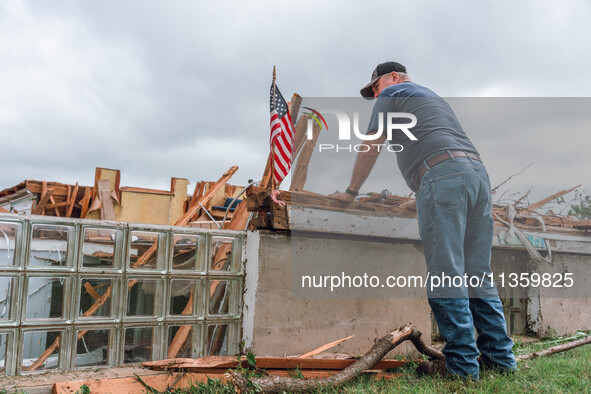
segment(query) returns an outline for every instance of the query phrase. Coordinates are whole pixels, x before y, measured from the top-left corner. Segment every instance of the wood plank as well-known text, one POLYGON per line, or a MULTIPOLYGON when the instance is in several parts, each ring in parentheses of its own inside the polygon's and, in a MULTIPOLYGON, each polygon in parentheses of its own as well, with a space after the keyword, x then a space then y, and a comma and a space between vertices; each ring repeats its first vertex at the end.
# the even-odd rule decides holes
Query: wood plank
POLYGON ((319 135, 321 128, 315 121, 313 124, 313 135, 311 140, 305 139, 300 153, 296 161, 295 169, 292 172, 292 181, 290 186, 290 190, 297 190, 295 191, 303 190, 306 182, 309 162, 314 151, 319 135))
POLYGON ((114 169, 110 169, 97 167, 95 170, 95 179, 92 198, 96 198, 98 194, 98 180, 109 180, 110 184, 110 189, 115 191, 115 193, 119 196, 121 195, 120 184, 120 170, 114 169))
POLYGON ((100 294, 97 292, 96 291, 94 287, 88 282, 84 282, 84 287, 88 293, 93 299, 98 300, 101 298, 100 294))
MULTIPOLYGON (((53 211, 54 209, 55 216, 59 217, 61 216, 57 207, 55 207, 56 203, 56 201, 53 196, 50 196, 49 200, 53 206, 53 211)), ((46 209, 50 209, 49 206, 50 205, 49 203, 46 207, 46 209)))
POLYGON ((579 185, 572 188, 563 190, 541 200, 526 207, 527 210, 534 210, 541 207, 547 203, 572 191, 578 188, 583 185, 579 185))
MULTIPOLYGON (((354 359, 318 359, 308 358, 304 359, 292 358, 256 357, 256 364, 257 368, 266 369, 306 369, 332 370, 341 370, 351 365, 358 360, 354 359)), ((198 359, 187 359, 185 358, 154 361, 142 363, 143 367, 156 370, 184 370, 193 371, 194 369, 215 368, 237 368, 237 359, 233 356, 206 356, 198 359)), ((406 360, 382 360, 372 369, 384 369, 397 368, 405 365, 406 360)), ((242 363, 245 368, 248 364, 244 356, 242 358, 242 363)))
MULTIPOLYGON (((283 191, 282 189, 279 198, 289 205, 293 205, 300 206, 323 209, 354 211, 354 210, 363 211, 385 213, 389 214, 393 213, 405 216, 416 216, 416 212, 407 210, 393 205, 380 204, 374 203, 365 203, 354 201, 350 203, 345 203, 339 200, 326 196, 305 191, 283 191)), ((262 212, 270 212, 273 205, 269 191, 260 187, 253 187, 247 190, 247 202, 249 211, 262 212)))
POLYGON ((281 206, 277 204, 273 204, 271 213, 272 227, 278 230, 290 230, 287 210, 287 205, 281 206))
MULTIPOLYGON (((42 184, 41 201, 47 193, 47 182, 43 180, 42 184)), ((45 206, 40 207, 41 211, 39 213, 43 215, 45 214, 45 206)), ((44 203, 47 204, 48 200, 44 203)), ((49 196, 51 196, 50 194, 49 196)), ((39 205, 41 205, 40 203, 39 205)))
POLYGON ((9 213, 11 212, 1 207, 0 208, 0 212, 3 213, 9 213))
POLYGON ((216 194, 218 190, 224 186, 238 169, 238 166, 232 166, 229 170, 225 172, 219 180, 199 199, 189 208, 187 212, 175 225, 180 226, 186 226, 191 220, 198 212, 201 208, 199 202, 203 204, 207 202, 216 194))
POLYGON ((314 355, 319 354, 345 341, 354 337, 354 335, 352 335, 345 338, 340 339, 323 345, 299 356, 296 358, 308 358, 314 355))
POLYGON ((92 193, 92 191, 90 187, 85 187, 84 194, 83 198, 81 199, 79 203, 81 207, 80 219, 81 218, 85 218, 87 213, 88 213, 89 208, 89 204, 92 193))
POLYGON ((46 205, 54 191, 54 189, 52 188, 47 188, 41 198, 39 202, 36 206, 34 210, 33 214, 42 214, 46 205))
POLYGON ((97 181, 98 187, 98 192, 99 198, 101 202, 101 208, 100 208, 102 220, 115 220, 115 215, 113 201, 111 197, 110 180, 101 180, 97 181))
POLYGON ((140 193, 155 194, 170 195, 174 195, 174 193, 170 191, 161 190, 155 189, 151 189, 135 187, 130 187, 124 186, 126 187, 121 187, 120 191, 131 192, 140 193))
POLYGON ((291 100, 289 104, 289 109, 292 120, 296 120, 299 112, 302 100, 302 98, 299 94, 295 93, 294 93, 291 100))
MULTIPOLYGON (((167 350, 167 357, 172 358, 176 357, 182 346, 185 342, 191 330, 192 326, 188 325, 184 325, 179 328, 167 350)), ((189 299, 186 306, 181 313, 183 315, 188 315, 192 313, 193 307, 193 298, 194 290, 191 290, 189 299)))
POLYGON ((304 114, 305 115, 300 116, 295 125, 294 130, 295 130, 294 137, 294 150, 292 154, 293 159, 294 163, 301 149, 306 141, 306 137, 307 125, 308 119, 312 118, 308 115, 304 114))
MULTIPOLYGON (((46 209, 51 209, 65 207, 70 203, 69 201, 65 201, 63 202, 47 204, 46 207, 46 209)), ((52 198, 50 198, 50 203, 52 200, 52 198)))
MULTIPOLYGON (((46 182, 48 188, 49 187, 54 188, 53 196, 63 197, 67 197, 67 187, 70 185, 54 182, 46 182)), ((43 181, 26 180, 25 183, 25 188, 33 193, 38 194, 42 194, 42 187, 43 181)))
MULTIPOLYGON (((135 377, 124 377, 126 378, 97 379, 62 382, 55 383, 52 389, 52 393, 57 394, 71 394, 83 391, 81 386, 86 386, 91 393, 145 393, 149 390, 135 377)), ((164 391, 172 389, 186 389, 191 387, 191 383, 206 383, 209 379, 218 380, 225 383, 228 379, 225 373, 163 373, 161 374, 140 376, 144 383, 156 390, 160 391, 164 391)), ((298 371, 306 379, 318 379, 333 376, 340 371, 328 370, 323 371, 311 370, 298 371)), ((375 380, 400 378, 404 374, 400 373, 394 373, 367 371, 366 374, 371 374, 375 380)), ((272 370, 267 372, 271 375, 287 377, 291 377, 294 373, 293 371, 283 370, 272 370)))
POLYGON ((193 193, 188 208, 187 206, 187 210, 189 207, 194 205, 198 198, 200 198, 203 193, 205 182, 201 181, 196 183, 195 188, 193 193))
MULTIPOLYGON (((54 383, 52 391, 55 394, 81 392, 83 385, 87 386, 91 393, 132 393, 143 394, 148 391, 144 385, 135 377, 126 377, 124 378, 102 379, 96 379, 54 383)), ((165 391, 170 388, 189 388, 192 382, 198 382, 203 383, 207 382, 208 378, 214 379, 218 379, 225 382, 227 378, 222 374, 195 373, 177 374, 161 373, 163 374, 140 376, 143 381, 149 386, 159 391, 165 391)))
POLYGON ((75 202, 76 201, 79 188, 79 185, 77 181, 76 183, 71 197, 69 200, 69 204, 66 213, 66 217, 71 217, 75 202))
POLYGON ((572 227, 576 228, 574 229, 585 230, 591 230, 591 220, 578 220, 572 222, 572 227))

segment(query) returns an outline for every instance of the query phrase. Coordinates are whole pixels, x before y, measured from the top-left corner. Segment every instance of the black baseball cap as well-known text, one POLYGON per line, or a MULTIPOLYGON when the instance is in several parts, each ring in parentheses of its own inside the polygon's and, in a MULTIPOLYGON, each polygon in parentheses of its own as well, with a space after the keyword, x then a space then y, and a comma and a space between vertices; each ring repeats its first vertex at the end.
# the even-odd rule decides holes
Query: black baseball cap
POLYGON ((390 61, 379 64, 374 70, 372 74, 370 82, 360 90, 361 95, 365 98, 370 99, 374 98, 372 86, 380 77, 386 74, 393 72, 402 72, 406 73, 406 67, 401 64, 397 62, 390 61))

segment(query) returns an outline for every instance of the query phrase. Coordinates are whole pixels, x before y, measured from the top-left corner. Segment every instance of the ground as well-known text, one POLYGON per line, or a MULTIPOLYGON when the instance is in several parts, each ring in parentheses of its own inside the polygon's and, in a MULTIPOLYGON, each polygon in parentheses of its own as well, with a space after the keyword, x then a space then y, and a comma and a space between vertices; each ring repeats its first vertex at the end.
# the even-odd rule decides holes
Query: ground
MULTIPOLYGON (((356 381, 341 388, 318 391, 318 393, 395 393, 402 392, 425 393, 488 393, 509 392, 562 393, 566 392, 579 393, 591 393, 591 344, 565 352, 531 360, 518 362, 518 369, 517 373, 509 375, 488 371, 482 372, 480 382, 466 382, 458 380, 435 377, 419 377, 415 371, 416 364, 409 364, 395 372, 404 372, 403 377, 387 381, 375 381, 367 377, 361 377, 356 381)), ((514 338, 516 344, 514 350, 517 355, 525 354, 543 349, 556 344, 552 339, 534 342, 521 338, 514 338)), ((195 387, 190 390, 179 390, 174 393, 206 393, 210 392, 229 393, 234 392, 231 386, 212 383, 208 386, 195 387)))
MULTIPOLYGON (((410 363, 404 367, 391 372, 403 372, 403 377, 386 381, 376 381, 367 376, 363 376, 357 380, 339 389, 329 389, 316 392, 321 393, 393 393, 402 392, 425 393, 444 393, 448 392, 469 393, 521 392, 554 393, 558 392, 591 393, 591 344, 565 352, 531 360, 518 362, 518 370, 516 374, 506 375, 488 371, 483 372, 479 382, 470 382, 436 377, 432 378, 419 377, 415 371, 416 364, 410 363)), ((142 375, 159 373, 138 367, 131 367, 86 371, 18 377, 9 377, 0 379, 0 393, 13 392, 15 385, 22 388, 20 392, 29 392, 33 393, 50 392, 52 382, 59 381, 97 379, 119 376, 134 376, 135 372, 142 375)), ((566 341, 548 338, 541 340, 514 336, 516 356, 541 350, 566 341)), ((218 393, 235 393, 232 385, 213 382, 185 390, 174 390, 173 394, 218 393)))

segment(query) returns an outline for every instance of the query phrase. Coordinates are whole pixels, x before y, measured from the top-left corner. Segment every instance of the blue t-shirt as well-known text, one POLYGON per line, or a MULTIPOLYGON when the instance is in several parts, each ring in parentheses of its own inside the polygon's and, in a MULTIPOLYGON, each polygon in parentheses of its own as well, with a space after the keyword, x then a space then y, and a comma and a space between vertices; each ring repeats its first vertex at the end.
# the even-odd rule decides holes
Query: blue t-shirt
MULTIPOLYGON (((414 142, 400 129, 393 130, 391 139, 389 140, 391 144, 398 144, 403 147, 402 151, 397 153, 397 162, 400 170, 407 184, 413 191, 417 191, 411 184, 422 162, 428 157, 438 152, 448 150, 461 150, 478 153, 476 149, 464 132, 454 112, 447 102, 427 88, 412 82, 403 82, 383 89, 374 106, 367 133, 376 132, 379 128, 379 113, 383 112, 383 134, 387 131, 387 112, 400 112, 413 114, 417 119, 416 125, 408 130, 418 139, 414 142)), ((399 124, 412 122, 409 118, 402 117, 393 119, 393 123, 399 124)))

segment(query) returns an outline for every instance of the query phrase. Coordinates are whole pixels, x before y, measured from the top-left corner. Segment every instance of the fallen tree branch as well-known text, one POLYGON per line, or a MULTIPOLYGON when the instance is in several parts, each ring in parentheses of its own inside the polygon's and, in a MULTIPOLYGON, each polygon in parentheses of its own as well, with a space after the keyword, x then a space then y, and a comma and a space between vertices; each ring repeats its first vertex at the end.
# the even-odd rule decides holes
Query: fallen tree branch
POLYGON ((533 359, 540 356, 547 356, 553 354, 562 352, 591 343, 591 335, 587 336, 587 337, 577 340, 560 345, 554 346, 539 352, 535 352, 517 357, 518 361, 522 360, 526 360, 533 359))
POLYGON ((258 387, 262 393, 289 392, 306 392, 326 387, 330 387, 334 388, 344 384, 352 380, 364 371, 372 368, 390 351, 406 340, 411 340, 420 352, 427 351, 429 356, 435 356, 440 359, 444 357, 441 353, 428 347, 421 339, 421 332, 415 328, 410 323, 405 326, 399 328, 376 341, 372 349, 356 362, 335 375, 320 379, 301 379, 276 376, 259 377, 250 379, 250 380, 236 372, 230 370, 229 374, 236 389, 239 393, 247 392, 250 387, 258 387))

